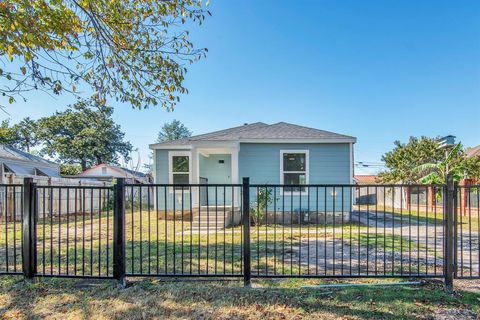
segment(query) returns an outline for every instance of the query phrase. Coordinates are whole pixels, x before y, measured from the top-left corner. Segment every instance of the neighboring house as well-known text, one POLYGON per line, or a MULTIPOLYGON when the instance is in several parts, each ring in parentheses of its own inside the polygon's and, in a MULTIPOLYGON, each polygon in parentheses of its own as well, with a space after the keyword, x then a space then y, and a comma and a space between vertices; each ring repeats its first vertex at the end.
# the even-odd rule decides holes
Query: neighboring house
POLYGON ((369 185, 378 184, 377 177, 377 175, 355 175, 354 177, 354 181, 356 184, 363 185, 369 185))
POLYGON ((377 196, 378 190, 374 187, 367 187, 373 185, 378 184, 376 175, 354 175, 354 181, 359 187, 356 188, 355 197, 355 204, 360 205, 369 205, 377 203, 377 196))
POLYGON ((465 155, 467 158, 472 157, 480 157, 480 145, 479 145, 475 147, 467 148, 465 151, 465 155))
POLYGON ((59 165, 53 162, 6 145, 0 145, 0 184, 11 185, 16 185, 18 186, 4 187, 0 188, 0 220, 5 221, 6 217, 10 220, 17 219, 20 221, 22 212, 22 192, 18 185, 23 183, 25 178, 33 178, 38 185, 45 184, 53 179, 61 179, 60 174, 59 165))
MULTIPOLYGON (((198 183, 219 184, 240 184, 243 177, 250 177, 250 184, 294 184, 298 185, 309 184, 353 184, 353 146, 356 141, 355 137, 282 122, 270 125, 259 122, 177 140, 151 144, 150 148, 154 151, 154 181, 158 184, 194 184, 198 183)), ((194 205, 211 205, 225 200, 225 205, 231 205, 233 196, 233 204, 239 207, 240 191, 237 187, 234 192, 227 190, 225 195, 223 188, 218 188, 216 198, 211 191, 208 203, 205 197, 198 196, 198 192, 192 192, 191 198, 194 205)), ((292 191, 290 187, 285 193, 285 200, 292 196, 296 207, 300 197, 307 197, 307 188, 296 188, 292 191)), ((181 188, 169 188, 168 193, 173 194, 175 189, 177 207, 182 202, 180 194, 189 191, 181 188)), ((183 203, 188 205, 188 196, 183 195, 183 203)), ((337 197, 332 192, 328 191, 328 198, 337 197)), ((169 200, 168 209, 170 209, 173 201, 169 200)), ((304 199, 302 208, 306 207, 304 199)), ((346 200, 350 196, 345 194, 346 200)))
POLYGON ((0 183, 11 183, 7 179, 15 178, 34 177, 47 177, 60 178, 60 172, 59 165, 53 162, 17 149, 10 146, 0 145, 0 183))
POLYGON ((100 164, 87 169, 81 173, 71 177, 73 178, 77 178, 93 180, 109 182, 116 178, 125 178, 127 183, 139 183, 146 184, 151 182, 149 176, 144 173, 117 166, 110 165, 106 164, 100 164))

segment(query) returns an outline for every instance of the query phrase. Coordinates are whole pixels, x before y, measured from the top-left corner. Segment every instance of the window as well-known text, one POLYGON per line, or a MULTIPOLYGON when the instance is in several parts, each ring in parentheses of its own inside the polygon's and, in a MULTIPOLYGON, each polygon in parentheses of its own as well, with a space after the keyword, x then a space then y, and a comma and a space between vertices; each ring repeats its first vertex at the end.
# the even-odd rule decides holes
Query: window
POLYGON ((290 185, 298 185, 295 187, 290 188, 286 187, 284 189, 285 192, 305 192, 307 188, 302 188, 298 186, 308 184, 308 159, 309 155, 308 150, 303 151, 285 151, 281 150, 281 176, 280 178, 281 184, 290 185))
POLYGON ((102 174, 105 175, 107 174, 107 168, 105 167, 100 168, 102 169, 102 174))
MULTIPOLYGON (((171 152, 170 155, 169 167, 170 175, 170 184, 190 184, 190 152, 171 152)), ((182 190, 183 187, 174 187, 175 190, 182 190)), ((189 188, 184 187, 183 189, 186 190, 189 188)))

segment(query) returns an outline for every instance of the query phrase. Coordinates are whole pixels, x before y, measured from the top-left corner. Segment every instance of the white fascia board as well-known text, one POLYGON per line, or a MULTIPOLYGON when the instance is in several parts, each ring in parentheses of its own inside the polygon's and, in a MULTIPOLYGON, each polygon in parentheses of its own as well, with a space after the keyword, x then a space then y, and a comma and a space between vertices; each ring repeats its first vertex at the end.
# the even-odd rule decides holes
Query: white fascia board
POLYGON ((232 148, 238 148, 239 146, 239 142, 237 141, 224 141, 226 140, 218 141, 207 141, 200 140, 196 141, 192 141, 192 144, 195 148, 204 149, 227 148, 231 149, 232 148))
POLYGON ((186 150, 190 150, 194 148, 203 148, 207 149, 220 148, 239 148, 239 141, 226 141, 222 140, 216 141, 198 140, 196 141, 190 141, 190 144, 177 144, 163 145, 162 143, 154 144, 149 144, 149 148, 153 150, 158 149, 177 150, 182 149, 186 150))
POLYGON ((170 145, 154 144, 150 144, 149 147, 149 149, 154 150, 188 150, 192 149, 192 146, 190 145, 170 145))

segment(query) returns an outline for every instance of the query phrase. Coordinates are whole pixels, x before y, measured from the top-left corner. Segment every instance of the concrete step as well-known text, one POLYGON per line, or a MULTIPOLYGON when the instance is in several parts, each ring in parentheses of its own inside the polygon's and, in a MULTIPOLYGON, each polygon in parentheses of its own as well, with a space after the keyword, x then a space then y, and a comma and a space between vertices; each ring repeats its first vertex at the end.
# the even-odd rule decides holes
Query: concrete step
POLYGON ((192 224, 206 224, 213 225, 217 224, 219 225, 224 224, 228 224, 229 222, 230 221, 222 220, 217 220, 213 221, 211 220, 209 221, 205 220, 201 220, 199 221, 192 221, 192 224))
POLYGON ((193 222, 192 225, 203 225, 208 226, 206 225, 212 226, 216 226, 229 225, 229 223, 225 221, 218 221, 214 222, 210 221, 211 222, 202 221, 200 222, 193 222))
POLYGON ((204 232, 220 231, 226 228, 215 228, 199 227, 195 227, 193 225, 191 229, 194 231, 206 231, 204 232))

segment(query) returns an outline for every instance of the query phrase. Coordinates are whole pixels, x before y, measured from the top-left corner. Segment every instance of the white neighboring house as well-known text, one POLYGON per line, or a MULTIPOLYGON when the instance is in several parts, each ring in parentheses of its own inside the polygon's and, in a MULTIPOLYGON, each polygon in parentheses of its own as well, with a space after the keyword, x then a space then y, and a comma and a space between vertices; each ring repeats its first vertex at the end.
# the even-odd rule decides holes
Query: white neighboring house
POLYGON ((135 183, 146 184, 151 183, 150 177, 146 174, 138 171, 131 170, 126 168, 105 164, 101 164, 87 169, 81 173, 71 177, 76 178, 110 182, 116 178, 125 178, 126 183, 135 183))
POLYGON ((53 162, 6 145, 0 145, 0 183, 14 183, 19 181, 13 181, 26 177, 32 177, 36 178, 40 177, 47 178, 61 178, 60 173, 60 168, 59 164, 53 162))

